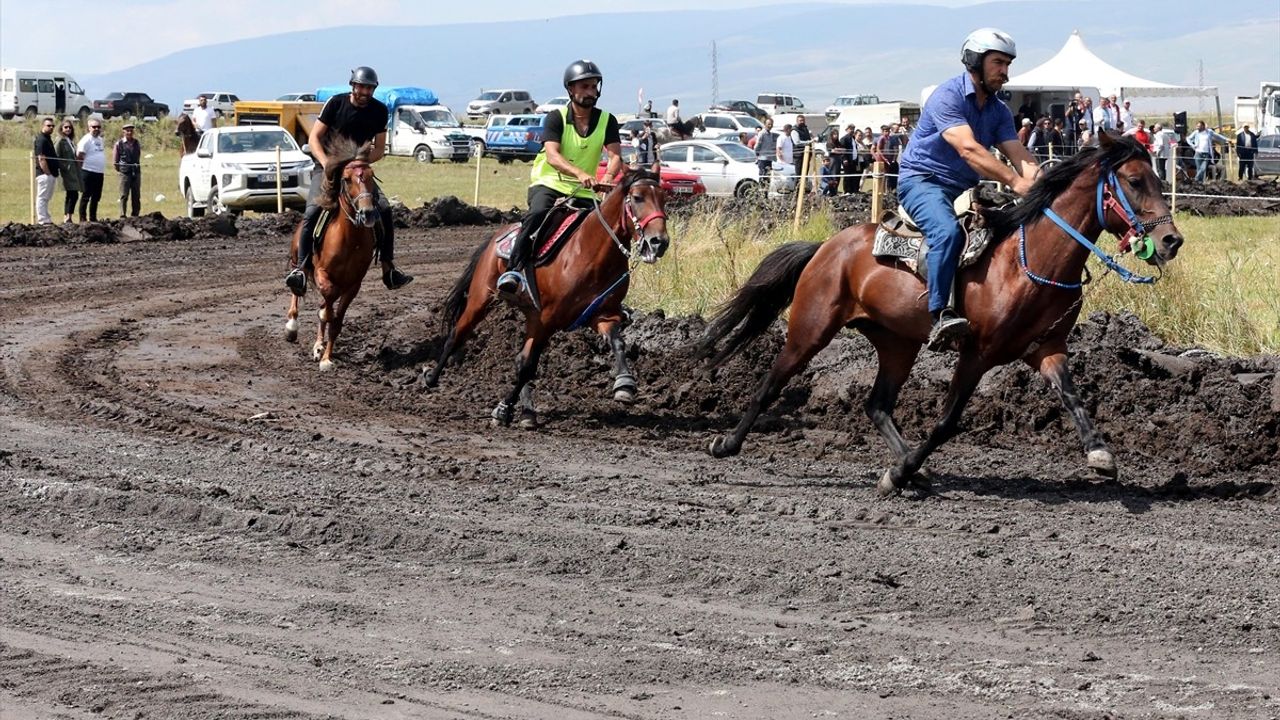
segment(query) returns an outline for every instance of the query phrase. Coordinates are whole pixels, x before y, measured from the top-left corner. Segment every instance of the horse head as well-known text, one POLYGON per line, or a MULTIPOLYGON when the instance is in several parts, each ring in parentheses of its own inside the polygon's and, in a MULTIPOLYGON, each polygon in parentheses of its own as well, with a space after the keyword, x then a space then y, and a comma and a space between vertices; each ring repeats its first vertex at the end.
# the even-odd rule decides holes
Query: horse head
POLYGON ((367 143, 362 147, 340 139, 329 150, 329 161, 325 167, 325 178, 319 204, 329 209, 338 206, 353 224, 371 228, 380 216, 375 200, 374 187, 374 172, 367 158, 373 145, 367 143))
POLYGON ((654 263, 669 249, 670 241, 667 231, 664 208, 665 194, 661 187, 659 176, 649 171, 635 170, 626 173, 613 192, 623 194, 623 214, 626 232, 639 243, 639 258, 648 265, 654 263))
POLYGON ((189 154, 194 151, 198 142, 199 135, 190 116, 186 114, 181 114, 178 119, 175 128, 175 135, 180 136, 183 147, 183 154, 189 154))
POLYGON ((1131 248, 1137 256, 1150 264, 1162 267, 1176 256, 1184 238, 1176 226, 1162 191, 1162 185, 1152 166, 1151 159, 1145 148, 1131 137, 1114 138, 1104 131, 1099 134, 1100 165, 1098 182, 1101 189, 1097 199, 1098 222, 1107 230, 1121 237, 1122 249, 1131 248))

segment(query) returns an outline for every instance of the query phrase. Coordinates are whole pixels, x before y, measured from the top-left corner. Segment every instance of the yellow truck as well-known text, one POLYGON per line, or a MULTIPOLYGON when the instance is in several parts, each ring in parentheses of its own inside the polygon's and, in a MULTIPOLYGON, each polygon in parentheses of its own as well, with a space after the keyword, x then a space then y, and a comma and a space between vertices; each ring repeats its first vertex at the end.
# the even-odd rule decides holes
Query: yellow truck
POLYGON ((278 125, 292 135, 300 146, 307 143, 310 130, 323 108, 323 103, 315 102, 262 101, 237 101, 235 105, 235 125, 278 125))

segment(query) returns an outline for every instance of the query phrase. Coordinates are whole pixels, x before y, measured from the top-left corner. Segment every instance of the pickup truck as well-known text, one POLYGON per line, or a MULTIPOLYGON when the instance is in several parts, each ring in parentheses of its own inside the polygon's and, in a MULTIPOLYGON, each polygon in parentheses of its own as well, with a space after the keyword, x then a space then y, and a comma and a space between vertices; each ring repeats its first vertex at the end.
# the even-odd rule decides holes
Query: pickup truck
POLYGON ((543 129, 542 124, 545 116, 541 114, 523 114, 519 115, 506 116, 505 122, 491 125, 486 128, 485 142, 485 152, 496 157, 500 163, 509 163, 517 159, 532 161, 541 150, 543 129))

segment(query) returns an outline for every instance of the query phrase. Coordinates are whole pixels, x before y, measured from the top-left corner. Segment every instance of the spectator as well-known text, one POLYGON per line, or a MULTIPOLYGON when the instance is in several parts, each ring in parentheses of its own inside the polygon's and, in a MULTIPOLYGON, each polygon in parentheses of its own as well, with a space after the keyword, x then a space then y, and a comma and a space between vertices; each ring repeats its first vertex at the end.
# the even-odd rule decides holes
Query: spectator
POLYGON ((1033 156, 1038 164, 1046 162, 1049 158, 1050 132, 1051 128, 1047 117, 1041 117, 1033 127, 1024 145, 1033 156))
POLYGON ((1145 120, 1140 119, 1136 121, 1136 126, 1129 130, 1125 131, 1124 135, 1131 136, 1145 147, 1150 152, 1152 148, 1151 143, 1151 136, 1145 126, 1145 120))
POLYGON ((1078 148, 1082 148, 1092 144, 1094 140, 1094 136, 1092 131, 1088 129, 1086 122, 1082 120, 1079 131, 1078 144, 1078 148))
POLYGON ((126 217, 127 202, 131 201, 131 215, 135 217, 140 214, 141 168, 140 164, 141 154, 140 144, 134 137, 135 124, 127 121, 122 128, 124 135, 115 144, 113 150, 113 164, 119 176, 121 217, 126 217))
POLYGON ((1136 125, 1136 119, 1134 113, 1130 110, 1131 103, 1129 100, 1125 100, 1119 112, 1119 122, 1123 123, 1124 127, 1128 129, 1133 129, 1136 125))
POLYGON ((864 174, 871 165, 873 160, 872 155, 872 146, 876 137, 871 128, 869 126, 863 130, 860 140, 861 145, 859 151, 860 161, 864 174))
POLYGON ((197 107, 192 110, 191 117, 192 121, 197 133, 201 134, 215 127, 216 113, 208 108, 208 101, 206 97, 202 95, 197 98, 197 107))
POLYGON ((1222 143, 1228 143, 1228 138, 1212 130, 1208 130, 1204 121, 1200 121, 1197 125, 1197 129, 1188 135, 1187 144, 1193 149, 1196 167, 1195 181, 1203 182, 1208 174, 1210 166, 1214 163, 1214 149, 1213 144, 1215 140, 1222 143))
POLYGON ((106 162, 104 144, 101 136, 102 120, 92 117, 88 122, 89 132, 79 140, 77 148, 77 157, 81 164, 83 191, 78 207, 79 221, 86 222, 86 209, 88 209, 88 221, 97 222, 97 211, 102 192, 106 162))
POLYGON ((772 164, 777 154, 777 137, 773 130, 773 120, 769 117, 757 134, 756 139, 755 150, 761 183, 764 183, 769 176, 772 168, 772 164))
POLYGON ((1073 154, 1072 145, 1073 141, 1067 129, 1063 118, 1055 118, 1053 122, 1053 130, 1054 134, 1051 139, 1052 147, 1052 154, 1056 156, 1065 156, 1073 154))
POLYGON ((1032 119, 1028 118, 1022 118, 1020 122, 1020 127, 1017 134, 1018 142, 1024 146, 1028 146, 1032 132, 1034 128, 1034 123, 1032 119))
POLYGON ((83 189, 79 163, 77 157, 77 147, 75 136, 74 120, 69 116, 62 120, 60 128, 61 135, 56 145, 56 150, 59 162, 59 174, 62 180, 65 193, 64 208, 64 223, 69 223, 73 221, 73 214, 76 208, 78 197, 83 189))
POLYGON ((56 149, 52 139, 55 123, 53 117, 44 117, 41 124, 41 131, 36 135, 33 150, 36 161, 36 224, 52 224, 49 207, 59 169, 56 149))
POLYGON ((881 125, 881 136, 876 138, 873 148, 873 159, 884 164, 884 171, 887 175, 886 180, 886 187, 891 190, 896 190, 898 169, 898 146, 896 138, 892 135, 890 125, 881 125))
MULTIPOLYGON (((1089 133, 1090 137, 1094 136, 1096 132, 1095 110, 1090 97, 1084 97, 1081 110, 1085 128, 1089 133)), ((1082 147, 1088 143, 1082 141, 1078 144, 1082 147)))
POLYGON ((1108 98, 1103 97, 1099 107, 1094 110, 1093 119, 1094 121, 1092 129, 1096 132, 1102 130, 1115 130, 1118 119, 1114 111, 1108 98))
POLYGON ((853 125, 848 125, 840 139, 840 144, 843 151, 844 166, 840 169, 842 173, 841 184, 844 194, 857 192, 859 183, 856 178, 861 172, 861 168, 858 155, 860 144, 859 140, 860 134, 853 125))
POLYGON ((1158 176, 1163 182, 1168 182, 1168 166, 1170 158, 1174 156, 1174 149, 1177 144, 1176 134, 1172 130, 1164 129, 1161 124, 1156 123, 1152 128, 1153 165, 1158 176))
POLYGON ((643 107, 642 113, 642 117, 647 118, 651 118, 655 117, 655 113, 653 111, 653 105, 652 100, 647 100, 643 107))
POLYGON ((652 129, 652 120, 646 117, 643 122, 642 129, 638 132, 633 140, 633 144, 636 150, 636 160, 638 167, 658 172, 657 160, 658 156, 658 145, 656 137, 652 129))
POLYGON ((1249 124, 1244 124, 1241 132, 1236 135, 1236 150, 1239 162, 1238 175, 1238 180, 1255 179, 1255 170, 1254 166, 1258 137, 1250 128, 1249 124))
POLYGON ((836 155, 830 154, 822 159, 822 165, 820 171, 820 188, 822 196, 832 196, 836 195, 839 189, 840 179, 835 168, 836 163, 835 159, 836 155))
POLYGON ((675 125, 681 122, 681 119, 678 99, 673 99, 671 104, 667 109, 665 115, 665 122, 670 127, 675 125))
POLYGON ((794 128, 795 151, 793 161, 793 163, 798 171, 803 168, 803 157, 805 148, 809 145, 812 139, 811 133, 804 115, 798 114, 796 120, 796 124, 794 128))
POLYGON ((778 171, 784 179, 793 176, 796 170, 793 164, 795 156, 796 145, 792 125, 784 124, 781 132, 778 136, 777 143, 776 158, 778 171))

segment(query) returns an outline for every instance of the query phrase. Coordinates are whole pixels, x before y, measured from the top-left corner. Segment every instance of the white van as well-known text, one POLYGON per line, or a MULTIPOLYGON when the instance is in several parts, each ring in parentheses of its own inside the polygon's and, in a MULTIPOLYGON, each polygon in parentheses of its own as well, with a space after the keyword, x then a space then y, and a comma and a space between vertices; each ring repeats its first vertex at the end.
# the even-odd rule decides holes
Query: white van
POLYGON ((92 113, 92 104, 79 84, 66 72, 0 68, 0 117, 8 121, 16 115, 34 118, 40 115, 77 115, 82 121, 92 113))
POLYGON ((756 105, 771 115, 801 113, 805 112, 804 103, 798 98, 788 93, 772 92, 764 92, 757 95, 756 105))

